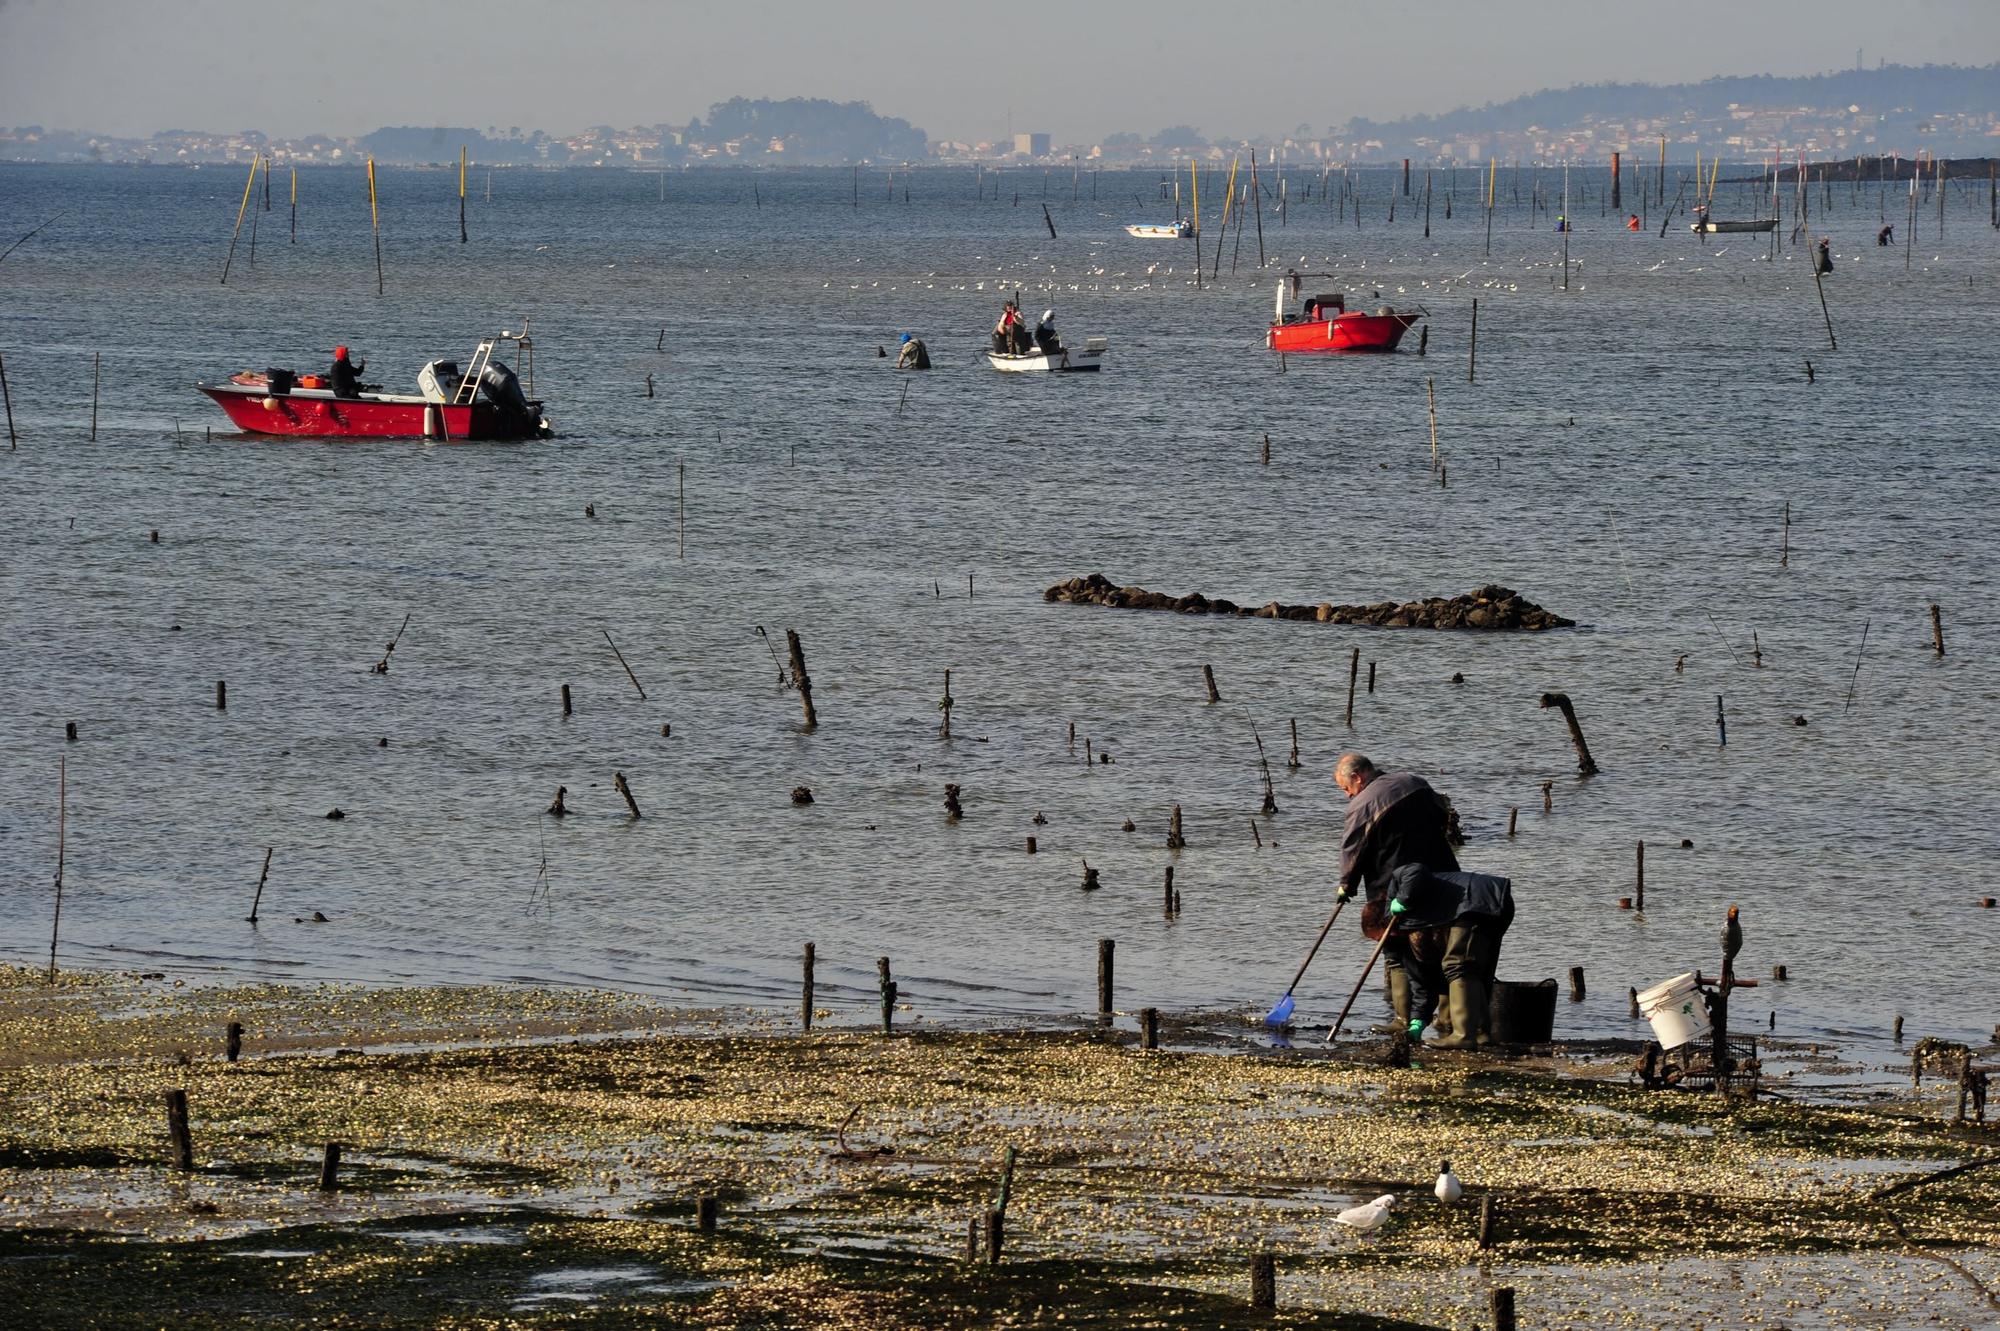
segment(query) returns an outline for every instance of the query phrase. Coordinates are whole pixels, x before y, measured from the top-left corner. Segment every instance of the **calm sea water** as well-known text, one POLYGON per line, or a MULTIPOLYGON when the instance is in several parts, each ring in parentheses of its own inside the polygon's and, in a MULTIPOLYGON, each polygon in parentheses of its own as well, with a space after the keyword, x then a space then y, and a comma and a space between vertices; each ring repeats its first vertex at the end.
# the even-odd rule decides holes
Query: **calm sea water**
MULTIPOLYGON (((1787 964, 1792 980, 1739 998, 1739 1019, 1791 1034, 1880 1037, 1900 1011, 1916 1033, 1981 1037, 2000 1015, 1990 984, 1996 757, 1993 375, 2000 253, 1982 184, 1923 214, 1913 251, 1873 244, 1904 198, 1839 187, 1812 206, 1838 260, 1826 290, 1841 348, 1830 352, 1805 251, 1755 238, 1626 232, 1595 197, 1571 200, 1570 290, 1551 221, 1503 191, 1490 248, 1464 172, 1452 220, 1391 196, 1392 172, 1364 172, 1361 225, 1299 195, 1235 245, 1197 291, 1192 244, 1131 240, 1121 224, 1170 216, 1155 173, 1006 174, 981 197, 971 170, 902 175, 782 174, 501 171, 475 173, 464 245, 451 172, 384 172, 381 296, 359 171, 304 174, 292 244, 284 176, 220 285, 241 171, 0 167, 0 238, 59 219, 0 263, 0 342, 21 446, 0 458, 0 956, 46 959, 57 848, 58 763, 68 782, 61 962, 220 979, 578 983, 753 1010, 792 1004, 800 944, 817 943, 822 999, 862 1020, 883 954, 922 1016, 1050 1019, 1094 1009, 1096 939, 1117 939, 1119 1006, 1258 1013, 1278 996, 1330 905, 1342 803, 1329 769, 1347 747, 1426 774, 1463 811, 1467 866, 1513 876, 1522 909, 1501 966, 1514 979, 1587 968, 1591 998, 1558 1013, 1563 1035, 1633 1034, 1624 992, 1716 961, 1725 907, 1743 907, 1745 974, 1787 964), (534 445, 274 442, 236 435, 193 382, 267 364, 316 369, 345 341, 389 384, 527 318, 536 340, 535 382, 561 437, 534 445), (1574 631, 1491 637, 1161 615, 1044 604, 1044 586, 1092 570, 1159 590, 1289 601, 1408 599, 1500 582, 1579 622, 1574 631), (1362 306, 1420 304, 1430 312, 1429 356, 1278 362, 1259 336, 1286 267, 1362 306), (979 357, 1004 292, 1111 343, 1101 376, 999 377, 979 357), (822 723, 808 735, 758 630, 803 633, 822 723), (1603 773, 1583 780, 1545 689, 1572 695, 1603 773), (909 329, 928 339, 937 369, 901 377, 875 355, 909 329), (1272 757, 1280 813, 1251 832, 1261 793, 1253 724, 1272 757), (1434 378, 1446 487, 1432 477, 1425 385, 1434 378), (1377 672, 1343 725, 1349 651, 1377 672), (245 923, 266 846, 274 849, 261 926, 245 923), (1646 913, 1619 912, 1646 841, 1646 913), (1162 919, 1160 881, 1173 864, 1185 913, 1162 919), (1163 848, 1172 804, 1184 806, 1189 848, 1163 848), (950 741, 935 734, 946 669, 956 704, 950 741), (104 364, 96 442, 89 441, 92 355, 104 364), (630 822, 610 782, 622 770, 645 815, 630 822), (1478 382, 1465 375, 1473 299, 1479 300, 1478 382), (1929 603, 1942 604, 1948 655, 1931 652, 1929 603), (607 629, 647 691, 642 702, 604 641, 607 629), (963 788, 964 821, 944 821, 944 784, 963 788), (407 613, 389 675, 368 672, 407 613), (577 816, 539 816, 560 784, 577 816)), ((1366 953, 1344 924, 1301 989, 1301 1018, 1330 1018, 1366 953)), ((1750 211, 1726 186, 1717 215, 1750 211)))

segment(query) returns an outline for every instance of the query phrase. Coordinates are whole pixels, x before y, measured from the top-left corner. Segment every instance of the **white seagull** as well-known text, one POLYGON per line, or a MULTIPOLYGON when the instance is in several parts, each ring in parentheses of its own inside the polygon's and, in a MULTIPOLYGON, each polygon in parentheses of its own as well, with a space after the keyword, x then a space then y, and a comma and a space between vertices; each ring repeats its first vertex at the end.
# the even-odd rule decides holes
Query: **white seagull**
POLYGON ((1435 1184, 1434 1192, 1440 1202, 1448 1205, 1457 1203, 1463 1195, 1464 1190, 1460 1181, 1452 1172, 1450 1163, 1445 1161, 1435 1184))
POLYGON ((1337 1223, 1364 1233, 1373 1231, 1385 1224, 1396 1203, 1394 1194, 1386 1194, 1370 1202, 1340 1212, 1335 1218, 1337 1223))

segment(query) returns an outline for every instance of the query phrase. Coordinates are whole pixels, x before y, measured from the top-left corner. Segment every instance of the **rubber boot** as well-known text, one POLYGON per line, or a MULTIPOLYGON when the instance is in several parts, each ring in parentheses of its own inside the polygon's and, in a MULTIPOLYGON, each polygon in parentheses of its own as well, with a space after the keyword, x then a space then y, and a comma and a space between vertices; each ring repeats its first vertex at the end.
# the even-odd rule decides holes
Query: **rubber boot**
POLYGON ((1453 1025, 1452 1033, 1432 1042, 1433 1047, 1448 1049, 1468 1049, 1477 1047, 1472 1004, 1478 986, 1476 981, 1457 979, 1450 982, 1448 996, 1453 1025))
POLYGON ((1407 972, 1400 968, 1392 968, 1387 971, 1393 1018, 1378 1025, 1373 1029, 1379 1034, 1397 1034, 1406 1030, 1410 1016, 1409 1003, 1409 989, 1407 972))

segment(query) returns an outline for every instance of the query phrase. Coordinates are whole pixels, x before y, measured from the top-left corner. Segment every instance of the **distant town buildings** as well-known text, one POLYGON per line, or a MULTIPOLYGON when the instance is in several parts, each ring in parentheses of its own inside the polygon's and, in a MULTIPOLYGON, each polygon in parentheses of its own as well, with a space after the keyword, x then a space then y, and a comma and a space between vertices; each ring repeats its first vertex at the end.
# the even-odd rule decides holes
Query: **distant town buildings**
POLYGON ((1051 150, 1051 136, 1047 133, 1018 133, 1013 136, 1013 155, 1034 158, 1048 157, 1051 150))

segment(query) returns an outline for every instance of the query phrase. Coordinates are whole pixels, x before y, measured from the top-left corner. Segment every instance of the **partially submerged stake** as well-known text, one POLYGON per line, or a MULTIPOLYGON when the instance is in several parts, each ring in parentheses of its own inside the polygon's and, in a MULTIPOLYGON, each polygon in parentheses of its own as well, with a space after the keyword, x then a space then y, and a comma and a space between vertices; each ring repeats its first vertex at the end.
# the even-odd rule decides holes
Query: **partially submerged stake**
POLYGON ((258 166, 258 159, 254 156, 249 175, 247 179, 235 226, 220 283, 226 285, 234 253, 245 217, 247 215, 251 192, 255 182, 258 166))
POLYGON ((274 849, 268 846, 253 899, 253 907, 247 921, 254 924, 258 922, 258 912, 261 901, 261 895, 266 883, 274 849))
POLYGON ((811 1030, 814 1013, 814 989, 815 943, 808 941, 803 945, 801 1016, 802 1029, 807 1032, 811 1030))
POLYGON ((816 713, 811 694, 811 681, 806 668, 800 636, 795 630, 788 629, 786 633, 790 660, 792 679, 801 696, 805 725, 809 730, 817 727, 816 713))
POLYGON ((1222 702, 1215 680, 1212 668, 1209 664, 1204 664, 1202 668, 1208 703, 1214 704, 1222 702))
POLYGON ((187 1090, 177 1088, 166 1091, 164 1096, 174 1168, 183 1172, 192 1171, 194 1167, 193 1149, 188 1118, 187 1090))
POLYGON ((50 985, 55 984, 57 952, 65 859, 66 823, 66 759, 59 759, 59 813, 58 836, 58 863, 55 875, 55 902, 47 980, 50 985))
MULTIPOLYGON (((601 630, 611 648, 630 679, 642 700, 648 700, 645 691, 609 634, 607 630, 601 630)), ((567 698, 567 686, 565 686, 565 714, 568 715, 567 698)))
MULTIPOLYGON (((1540 697, 1539 704, 1542 709, 1556 707, 1561 711, 1577 754, 1579 771, 1584 775, 1596 774, 1599 770, 1591 756, 1570 699, 1566 693, 1545 693, 1540 697)), ((1547 787, 1545 783, 1545 804, 1547 796, 1547 787)))
POLYGON ((1345 718, 1345 724, 1351 728, 1353 723, 1355 697, 1358 679, 1360 652, 1357 646, 1352 651, 1350 666, 1350 675, 1345 718))
POLYGON ((635 819, 641 818, 641 813, 628 783, 622 772, 615 772, 614 777, 614 788, 624 799, 629 809, 631 818, 635 819))

